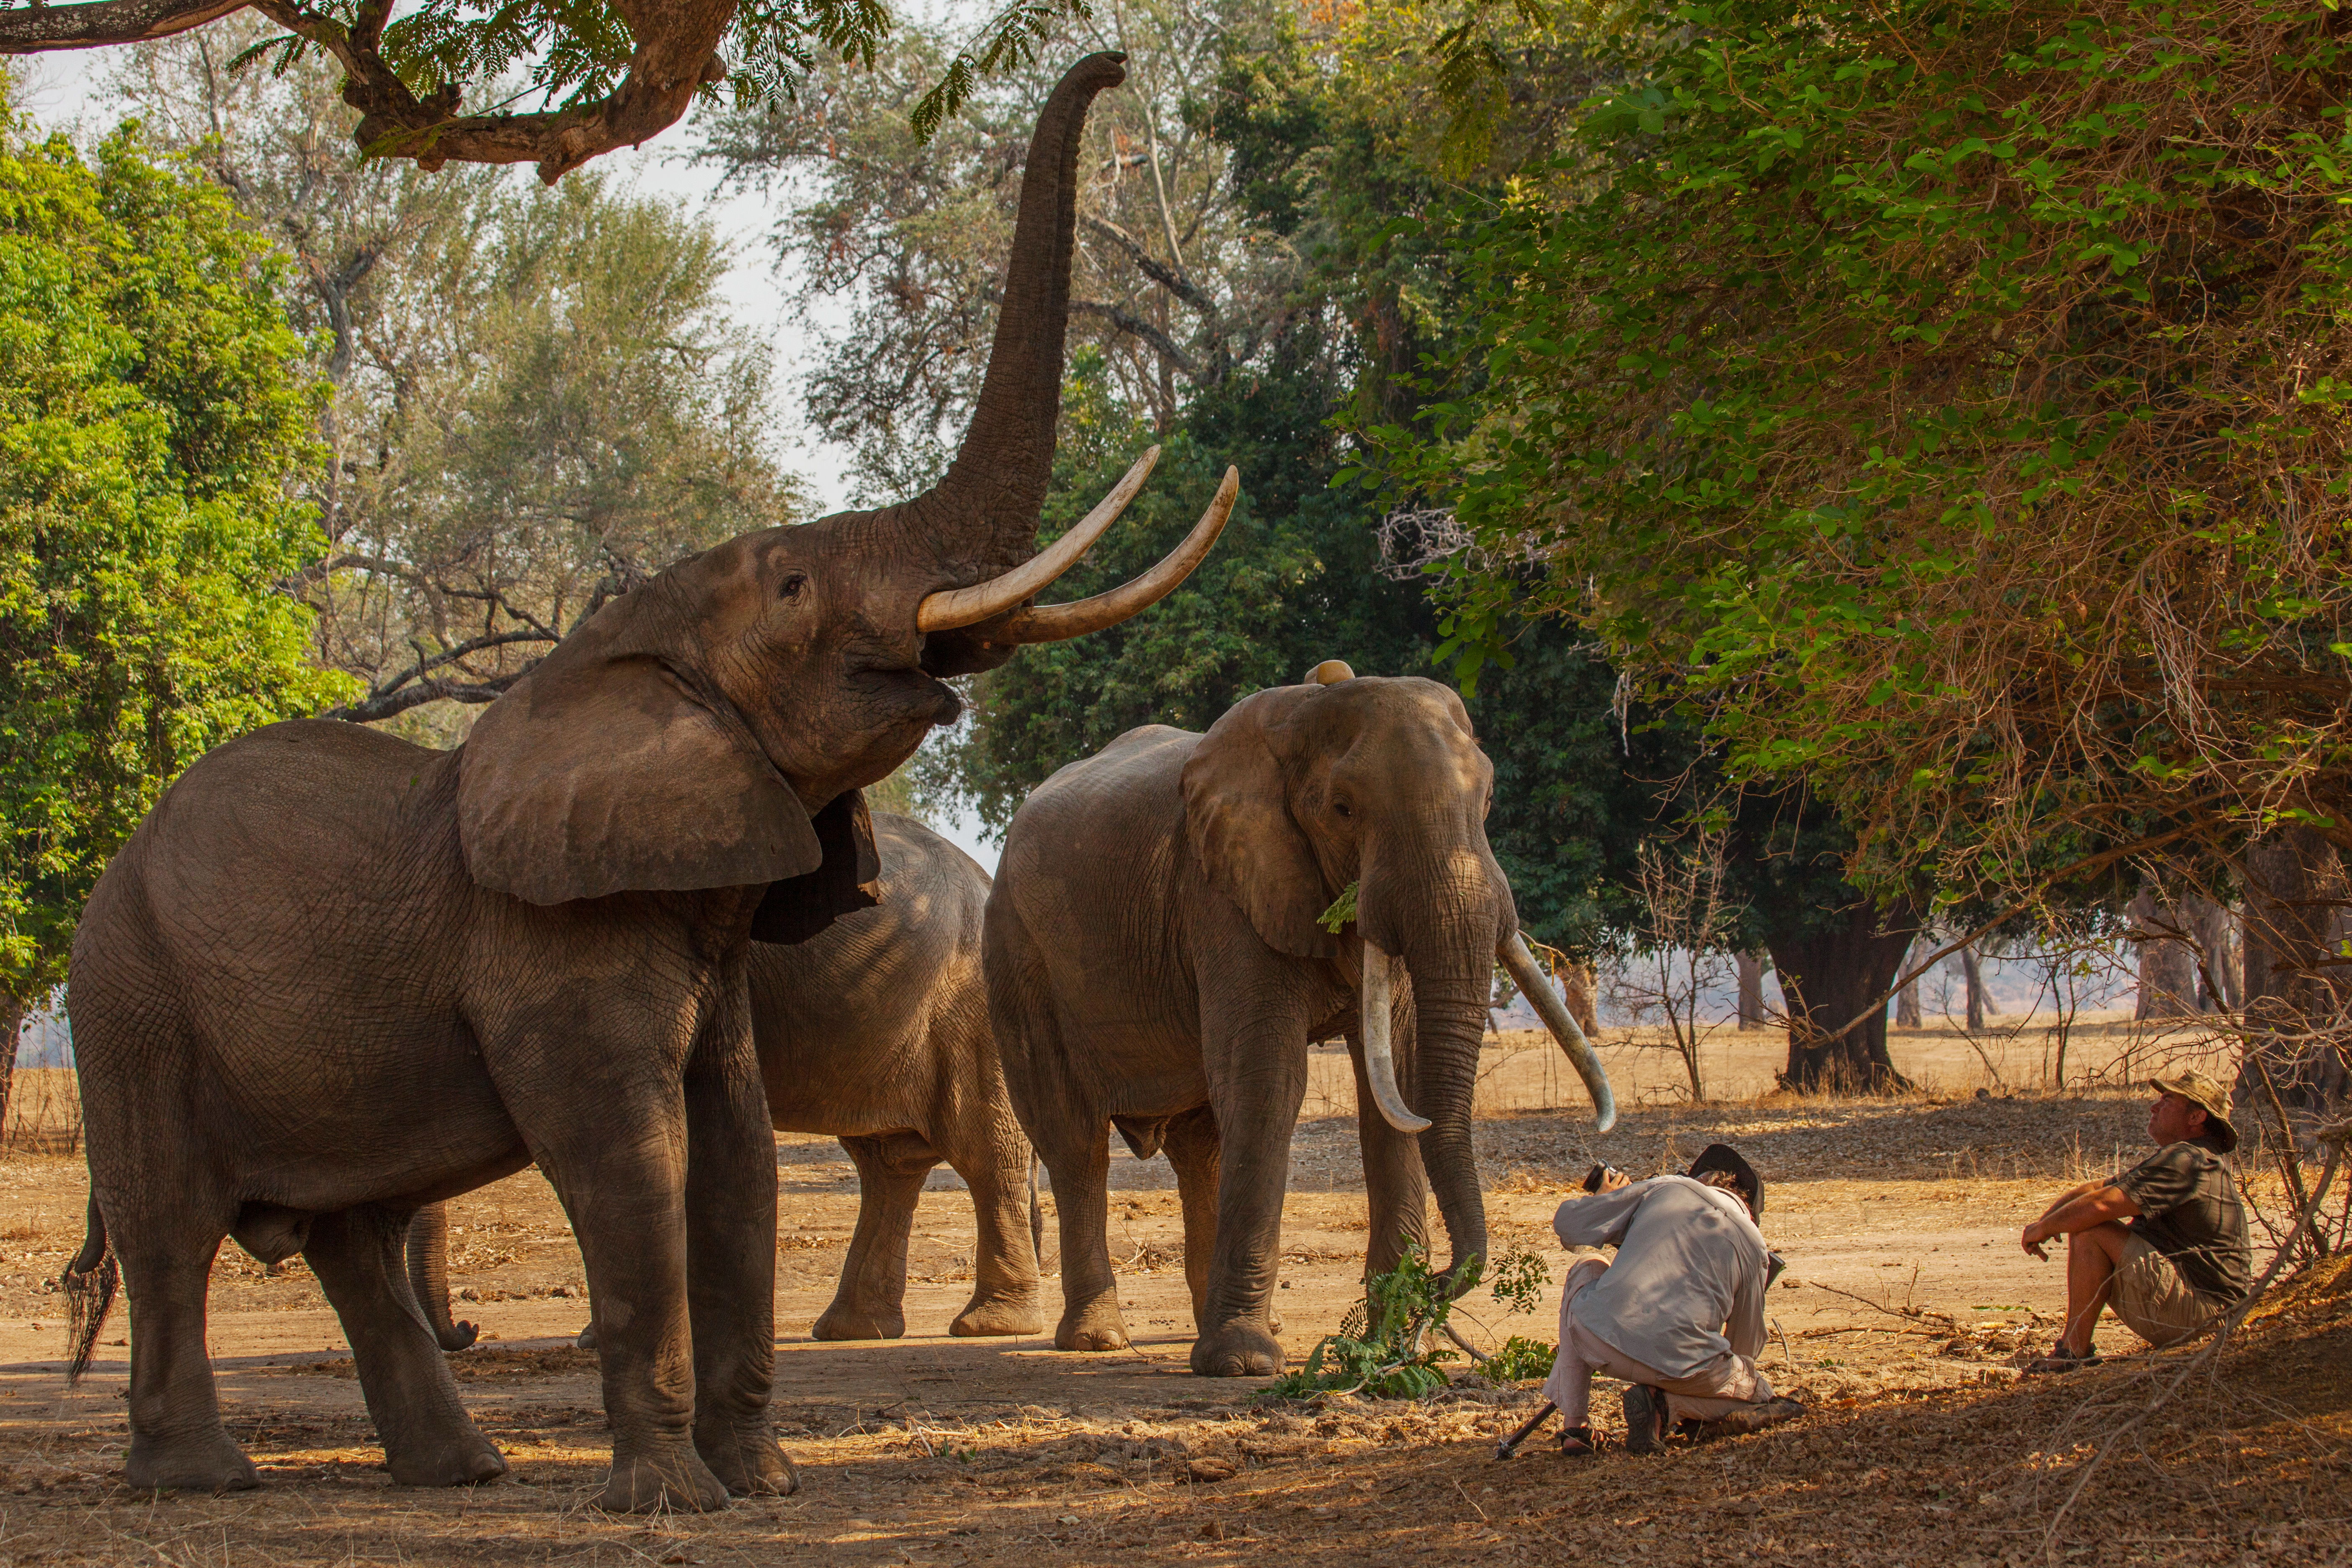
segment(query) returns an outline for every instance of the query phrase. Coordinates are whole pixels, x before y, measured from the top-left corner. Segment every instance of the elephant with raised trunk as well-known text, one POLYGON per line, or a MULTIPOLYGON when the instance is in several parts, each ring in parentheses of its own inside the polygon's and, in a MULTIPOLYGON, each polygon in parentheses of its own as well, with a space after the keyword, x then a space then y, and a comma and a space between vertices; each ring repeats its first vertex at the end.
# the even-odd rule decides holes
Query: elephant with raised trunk
POLYGON ((439 752, 343 722, 274 724, 204 756, 163 796, 99 881, 79 924, 69 984, 92 1189, 89 1236, 70 1271, 75 1372, 86 1366, 119 1277, 132 1299, 128 1484, 211 1490, 254 1485, 256 1469, 222 1425, 205 1338, 207 1275, 224 1237, 268 1262, 302 1252, 341 1321, 393 1478, 412 1485, 480 1481, 506 1467, 472 1421, 404 1278, 404 1236, 415 1211, 537 1162, 569 1214, 598 1310, 603 1393, 614 1447, 604 1507, 704 1509, 796 1484, 771 1428, 775 1160, 744 979, 751 940, 802 941, 871 899, 877 866, 861 787, 886 776, 960 706, 946 679, 999 664, 1020 641, 1073 636, 1127 616, 1181 579, 1221 527, 1232 480, 1190 542, 1138 582, 1076 605, 1024 607, 1117 514, 1110 503, 1032 559, 1055 448, 1082 123, 1092 97, 1124 78, 1118 58, 1095 55, 1075 66, 1048 100, 1031 147, 992 355, 965 445, 937 488, 904 504, 746 533, 678 563, 598 611, 483 713, 462 747, 439 752))
POLYGON ((1067 1351, 1126 1346, 1107 1245, 1108 1121, 1141 1154, 1164 1148, 1179 1175, 1197 1330, 1192 1369, 1209 1375, 1270 1374, 1285 1363, 1268 1321, 1293 1131, 1307 1083, 1309 1043, 1345 1032, 1354 1058, 1371 1229, 1368 1273, 1392 1268, 1406 1238, 1424 1239, 1427 1193, 1433 1186, 1457 1268, 1488 1250, 1470 1121, 1482 1037, 1498 956, 1537 1005, 1591 1094, 1603 1131, 1615 1116, 1606 1075, 1517 934, 1511 892, 1484 836, 1494 773, 1456 694, 1425 679, 1357 679, 1333 660, 1306 684, 1252 694, 1202 734, 1148 726, 1059 771, 1028 798, 1012 823, 988 909, 986 952, 992 1011, 1015 1108, 1050 1173, 1060 1219, 1065 1308, 1055 1342, 1067 1351), (1338 918, 1353 889, 1352 928, 1338 918))
MULTIPOLYGON (((771 1119, 776 1130, 835 1135, 859 1172, 861 1206, 835 1297, 813 1327, 819 1341, 900 1337, 910 1227, 928 1172, 944 1160, 971 1189, 977 1231, 974 1292, 948 1327, 957 1337, 1034 1333, 1042 1329, 1037 1264, 1028 1221, 1031 1149, 1010 1106, 989 1021, 982 966, 982 927, 990 879, 965 853, 916 820, 877 813, 873 822, 881 870, 878 907, 850 912, 803 944, 754 943, 749 963, 751 1025, 771 1119)), ((445 1213, 437 1204, 420 1212, 409 1236, 412 1285, 445 1350, 473 1343, 473 1325, 453 1321, 448 1297, 445 1213)))

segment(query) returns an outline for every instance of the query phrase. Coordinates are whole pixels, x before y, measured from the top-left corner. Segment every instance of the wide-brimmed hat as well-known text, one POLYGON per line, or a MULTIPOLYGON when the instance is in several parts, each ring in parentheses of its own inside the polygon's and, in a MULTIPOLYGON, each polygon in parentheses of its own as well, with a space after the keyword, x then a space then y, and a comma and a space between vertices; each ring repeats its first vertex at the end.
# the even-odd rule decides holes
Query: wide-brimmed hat
POLYGON ((1734 1185, 1747 1205, 1753 1218, 1759 1218, 1764 1202, 1764 1187, 1760 1178, 1753 1168, 1737 1151, 1727 1144, 1715 1143, 1706 1147, 1693 1163, 1685 1174, 1694 1178, 1716 1172, 1728 1173, 1733 1178, 1734 1185))
POLYGON ((2207 1118, 2207 1134, 2215 1142, 2219 1153, 2232 1152, 2240 1139, 2229 1118, 2231 1100, 2230 1092, 2218 1081, 2196 1070, 2186 1068, 2148 1079, 2149 1086, 2163 1093, 2177 1095, 2205 1110, 2207 1118))

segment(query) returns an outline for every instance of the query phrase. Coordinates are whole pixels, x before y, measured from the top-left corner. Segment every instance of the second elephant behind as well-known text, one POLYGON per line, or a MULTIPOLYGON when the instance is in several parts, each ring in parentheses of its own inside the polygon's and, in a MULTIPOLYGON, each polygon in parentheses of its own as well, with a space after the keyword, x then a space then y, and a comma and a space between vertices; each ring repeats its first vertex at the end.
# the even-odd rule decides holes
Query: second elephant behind
POLYGON ((1496 959, 1538 1007, 1591 1090, 1604 1131, 1615 1111, 1600 1063, 1518 935, 1512 893, 1483 833, 1494 776, 1458 696, 1426 679, 1356 679, 1332 660, 1304 683, 1248 696, 1202 734, 1148 726, 1061 770, 1032 794, 1012 822, 987 914, 987 971, 995 1030, 1014 1103, 1051 1175, 1061 1226, 1065 1309, 1055 1343, 1067 1351, 1127 1345, 1105 1236, 1108 1122, 1142 1155, 1164 1148, 1179 1176, 1198 1331, 1191 1364, 1199 1373, 1265 1375, 1284 1364, 1268 1320, 1292 1138, 1306 1087, 1309 1042, 1346 1032, 1355 1054, 1371 1233, 1367 1268, 1379 1273, 1425 1230, 1426 1194, 1433 1187, 1457 1268, 1485 1256, 1488 1239, 1469 1122, 1496 959))
MULTIPOLYGON (((817 1340, 895 1339, 905 1331, 903 1303, 912 1218, 929 1171, 944 1160, 971 1187, 978 1232, 972 1297, 949 1327, 955 1336, 1034 1333, 1044 1326, 1030 1218, 1030 1146, 1011 1110, 990 1025, 982 971, 982 927, 991 880, 967 855, 917 821, 876 813, 873 834, 882 869, 879 905, 845 916, 821 935, 793 947, 754 943, 749 968, 755 1043, 772 1124, 780 1131, 836 1135, 860 1176, 860 1211, 835 1297, 813 1328, 817 1340)), ((420 1212, 410 1231, 410 1271, 417 1297, 446 1350, 472 1343, 473 1326, 452 1321, 447 1290, 446 1209, 436 1205, 420 1212)))

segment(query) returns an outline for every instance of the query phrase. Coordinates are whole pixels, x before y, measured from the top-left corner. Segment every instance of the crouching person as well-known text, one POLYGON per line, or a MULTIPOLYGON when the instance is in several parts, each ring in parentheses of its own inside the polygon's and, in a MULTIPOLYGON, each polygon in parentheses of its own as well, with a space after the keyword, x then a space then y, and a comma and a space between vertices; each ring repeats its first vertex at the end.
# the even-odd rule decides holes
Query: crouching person
POLYGON ((1644 1454, 1659 1447, 1670 1422, 1689 1424, 1702 1436, 1758 1430, 1802 1413, 1796 1401, 1776 1396, 1754 1361, 1767 1342, 1763 1306, 1772 1262, 1756 1222, 1762 1204, 1762 1184, 1752 1169, 1729 1147, 1717 1143, 1702 1153, 1685 1176, 1666 1175, 1638 1183, 1607 1171, 1597 1193, 1564 1203, 1554 1218, 1556 1234, 1568 1247, 1616 1247, 1614 1262, 1590 1257, 1572 1266, 1564 1282, 1557 1359, 1544 1391, 1569 1424, 1563 1451, 1589 1455, 1600 1449, 1589 1419, 1590 1381, 1599 1372, 1632 1384, 1624 1397, 1628 1450, 1644 1454))
POLYGON ((2158 1152, 2119 1176, 2071 1188, 2021 1234, 2025 1252, 2046 1259, 2045 1243, 2067 1237, 2067 1324, 2053 1350, 2026 1367, 2029 1373, 2062 1373, 2097 1362, 2093 1336, 2102 1308, 2112 1308, 2129 1329, 2159 1349, 2201 1334, 2242 1300, 2250 1287, 2252 1254, 2245 1212, 2225 1156, 2237 1147, 2226 1089, 2200 1072, 2183 1071, 2148 1080, 2158 1095, 2149 1114, 2148 1134, 2158 1152))

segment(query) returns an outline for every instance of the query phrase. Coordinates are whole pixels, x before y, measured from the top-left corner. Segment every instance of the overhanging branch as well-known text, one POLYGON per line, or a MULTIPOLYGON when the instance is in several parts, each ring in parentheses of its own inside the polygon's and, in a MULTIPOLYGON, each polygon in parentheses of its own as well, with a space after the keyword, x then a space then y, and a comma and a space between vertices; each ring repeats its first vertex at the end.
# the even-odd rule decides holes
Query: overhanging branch
POLYGON ((248 0, 100 0, 97 3, 65 5, 26 5, 0 10, 0 54, 26 54, 128 44, 159 39, 207 23, 243 8, 248 0))

